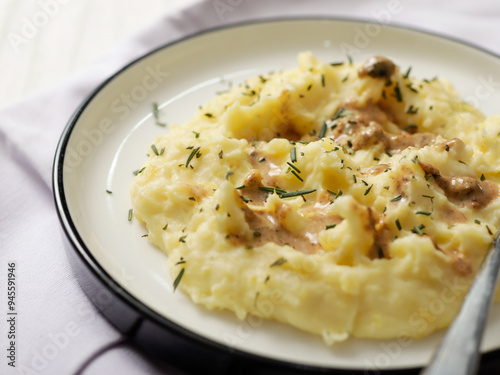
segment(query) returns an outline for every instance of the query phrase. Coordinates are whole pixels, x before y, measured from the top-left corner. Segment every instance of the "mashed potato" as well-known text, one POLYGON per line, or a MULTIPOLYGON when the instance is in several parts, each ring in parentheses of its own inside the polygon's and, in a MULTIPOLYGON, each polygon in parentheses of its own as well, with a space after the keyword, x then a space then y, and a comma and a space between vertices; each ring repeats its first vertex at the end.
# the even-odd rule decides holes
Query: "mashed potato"
POLYGON ((192 119, 157 138, 149 148, 149 159, 130 187, 135 216, 147 226, 150 240, 167 255, 174 285, 208 309, 230 309, 243 320, 249 313, 288 324, 323 337, 328 344, 353 336, 367 338, 422 337, 451 323, 500 223, 498 191, 500 156, 500 118, 484 118, 479 111, 460 101, 451 84, 441 79, 422 80, 411 77, 385 58, 375 57, 361 64, 344 63, 332 64, 319 61, 310 53, 300 53, 297 68, 251 79, 201 107, 192 119))

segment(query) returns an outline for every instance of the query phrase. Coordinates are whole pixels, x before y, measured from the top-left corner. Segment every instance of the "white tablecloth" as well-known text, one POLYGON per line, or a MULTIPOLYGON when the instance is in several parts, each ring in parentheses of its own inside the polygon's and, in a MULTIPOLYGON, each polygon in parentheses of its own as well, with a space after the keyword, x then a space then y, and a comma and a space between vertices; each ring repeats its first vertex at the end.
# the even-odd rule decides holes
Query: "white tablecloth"
MULTIPOLYGON (((202 30, 245 20, 307 15, 361 18, 385 23, 407 25, 461 39, 500 54, 500 2, 493 0, 484 1, 452 0, 443 1, 357 0, 308 0, 208 0, 168 14, 135 36, 112 49, 99 60, 68 79, 12 105, 0 111, 0 286, 0 350, 0 374, 74 374, 96 351, 123 338, 96 310, 81 290, 69 265, 62 246, 60 226, 54 208, 51 187, 51 170, 56 144, 69 117, 81 101, 103 80, 125 64, 156 47, 186 35, 202 30), (7 265, 13 261, 15 265, 17 293, 16 349, 15 368, 9 367, 5 353, 8 348, 7 295, 7 265)), ((182 373, 167 364, 144 356, 132 345, 118 341, 120 345, 91 361, 82 374, 138 374, 182 373)))

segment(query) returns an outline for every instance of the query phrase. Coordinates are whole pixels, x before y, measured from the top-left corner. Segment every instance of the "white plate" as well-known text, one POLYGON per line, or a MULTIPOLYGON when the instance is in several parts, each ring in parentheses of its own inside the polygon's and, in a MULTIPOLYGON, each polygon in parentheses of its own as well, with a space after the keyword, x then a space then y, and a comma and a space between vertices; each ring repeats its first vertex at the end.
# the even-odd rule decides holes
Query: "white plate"
MULTIPOLYGON (((318 58, 331 62, 345 61, 347 53, 358 62, 374 55, 388 56, 404 70, 412 65, 412 75, 424 78, 442 76, 453 82, 462 97, 476 105, 487 114, 500 113, 500 92, 494 79, 500 76, 500 60, 496 56, 460 42, 408 29, 356 21, 322 19, 306 20, 291 19, 241 25, 206 32, 159 49, 128 66, 102 85, 81 108, 63 135, 57 161, 63 168, 54 180, 64 196, 68 207, 58 207, 64 217, 73 223, 88 252, 110 277, 142 305, 145 316, 151 309, 178 325, 212 342, 258 356, 303 365, 332 368, 365 370, 410 368, 425 365, 441 336, 441 333, 413 342, 398 340, 378 341, 353 339, 329 348, 319 338, 275 322, 251 320, 240 322, 229 312, 208 311, 194 304, 181 292, 172 293, 172 278, 167 270, 165 256, 142 237, 147 230, 135 220, 127 221, 130 207, 129 186, 133 178, 133 171, 139 169, 146 159, 147 149, 156 136, 169 130, 155 124, 152 114, 152 102, 158 102, 161 107, 161 120, 170 124, 183 122, 193 114, 199 105, 208 101, 218 92, 243 81, 248 77, 295 66, 298 52, 310 49, 318 58)), ((500 348, 500 306, 494 305, 482 348, 489 351, 500 348)))

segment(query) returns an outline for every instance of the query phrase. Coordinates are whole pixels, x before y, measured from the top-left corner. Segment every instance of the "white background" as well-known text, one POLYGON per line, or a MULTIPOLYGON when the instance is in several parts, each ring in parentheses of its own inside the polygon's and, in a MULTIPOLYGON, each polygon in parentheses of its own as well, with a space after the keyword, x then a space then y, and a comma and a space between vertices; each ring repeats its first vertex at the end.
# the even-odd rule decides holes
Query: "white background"
POLYGON ((86 66, 107 50, 167 13, 190 1, 180 0, 35 0, 0 0, 0 109, 40 88, 45 87, 70 75, 77 70, 86 66))

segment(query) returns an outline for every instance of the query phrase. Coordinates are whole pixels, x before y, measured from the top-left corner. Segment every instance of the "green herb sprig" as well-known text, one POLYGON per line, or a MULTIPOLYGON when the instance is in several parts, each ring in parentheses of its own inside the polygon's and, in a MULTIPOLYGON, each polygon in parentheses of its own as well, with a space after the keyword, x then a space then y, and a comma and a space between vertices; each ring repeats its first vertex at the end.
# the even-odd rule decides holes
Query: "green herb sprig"
POLYGON ((159 126, 164 127, 168 124, 165 123, 160 121, 159 118, 159 107, 157 103, 153 103, 153 116, 155 120, 155 124, 159 126))
POLYGON ((198 152, 200 150, 201 146, 198 147, 193 149, 192 150, 186 161, 185 166, 187 168, 189 167, 190 163, 193 158, 198 152))
POLYGON ((185 268, 182 268, 174 281, 173 286, 173 291, 175 292, 184 274, 185 270, 185 268))

